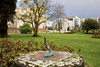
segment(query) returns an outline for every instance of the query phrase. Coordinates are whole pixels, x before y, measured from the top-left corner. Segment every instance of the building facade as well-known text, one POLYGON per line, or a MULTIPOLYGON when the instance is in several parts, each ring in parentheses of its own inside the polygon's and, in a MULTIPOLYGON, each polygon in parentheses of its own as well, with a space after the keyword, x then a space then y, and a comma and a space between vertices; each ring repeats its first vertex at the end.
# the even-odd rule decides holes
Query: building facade
POLYGON ((72 16, 74 17, 64 17, 62 21, 63 21, 62 24, 62 31, 66 31, 64 32, 70 31, 76 28, 77 29, 81 28, 82 21, 83 23, 85 19, 81 18, 77 16, 72 16))
MULTIPOLYGON (((80 29, 81 27, 82 21, 83 23, 85 19, 83 18, 81 18, 77 16, 74 16, 70 17, 65 17, 61 19, 63 20, 59 23, 61 23, 60 26, 61 32, 66 32, 76 29, 80 29)), ((58 23, 56 23, 58 22, 54 23, 54 27, 58 27, 58 23)))

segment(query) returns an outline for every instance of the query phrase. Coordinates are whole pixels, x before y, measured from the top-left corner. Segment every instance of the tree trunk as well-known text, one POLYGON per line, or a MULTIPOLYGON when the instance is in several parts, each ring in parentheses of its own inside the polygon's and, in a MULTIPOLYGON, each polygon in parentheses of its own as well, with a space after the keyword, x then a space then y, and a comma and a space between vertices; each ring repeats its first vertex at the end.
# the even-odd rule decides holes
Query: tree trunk
POLYGON ((2 16, 1 14, 1 18, 0 21, 1 19, 0 26, 0 38, 7 38, 8 36, 8 31, 7 33, 8 28, 7 23, 7 17, 6 16, 2 16))
POLYGON ((36 27, 34 32, 33 37, 40 37, 40 35, 38 33, 38 27, 36 27))
POLYGON ((95 33, 94 29, 93 31, 93 35, 95 33))
POLYGON ((35 34, 34 32, 33 37, 39 37, 41 36, 36 33, 35 34))
POLYGON ((60 34, 60 23, 58 21, 58 28, 60 34))
POLYGON ((88 32, 88 30, 86 30, 86 35, 88 32))

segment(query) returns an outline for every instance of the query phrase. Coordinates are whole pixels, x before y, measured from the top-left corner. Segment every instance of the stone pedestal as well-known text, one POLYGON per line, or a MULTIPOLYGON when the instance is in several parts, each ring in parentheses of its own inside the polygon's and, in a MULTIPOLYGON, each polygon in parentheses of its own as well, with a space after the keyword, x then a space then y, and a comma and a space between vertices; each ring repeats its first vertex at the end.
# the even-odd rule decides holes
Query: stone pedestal
POLYGON ((22 56, 17 57, 16 62, 19 66, 24 67, 84 67, 84 63, 83 58, 76 54, 65 52, 60 52, 54 51, 54 55, 46 58, 44 58, 44 55, 49 51, 39 51, 37 52, 31 52, 27 54, 23 54, 22 56))

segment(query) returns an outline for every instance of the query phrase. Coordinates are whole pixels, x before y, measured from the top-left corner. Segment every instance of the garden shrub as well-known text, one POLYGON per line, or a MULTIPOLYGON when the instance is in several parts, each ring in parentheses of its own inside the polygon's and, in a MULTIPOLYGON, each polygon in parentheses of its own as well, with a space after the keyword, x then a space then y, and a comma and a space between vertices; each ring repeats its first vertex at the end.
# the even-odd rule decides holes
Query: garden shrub
POLYGON ((0 67, 7 67, 13 65, 14 63, 15 56, 21 55, 20 54, 25 52, 24 48, 25 48, 23 43, 22 45, 20 41, 16 42, 16 44, 14 44, 14 43, 7 40, 7 39, 5 40, 1 40, 0 43, 0 67))
POLYGON ((22 34, 25 34, 32 33, 32 28, 29 23, 24 23, 22 27, 21 25, 19 29, 22 34))
POLYGON ((48 27, 48 30, 53 30, 53 27, 48 27))
POLYGON ((10 41, 7 40, 9 39, 4 39, 6 40, 1 40, 0 43, 0 67, 8 67, 9 65, 9 67, 15 64, 14 59, 15 61, 16 56, 18 56, 24 53, 26 53, 30 51, 34 51, 35 49, 35 52, 37 47, 38 50, 38 43, 33 40, 31 40, 26 44, 19 40, 15 43, 10 41), (36 47, 32 47, 34 46, 32 45, 36 45, 36 47))

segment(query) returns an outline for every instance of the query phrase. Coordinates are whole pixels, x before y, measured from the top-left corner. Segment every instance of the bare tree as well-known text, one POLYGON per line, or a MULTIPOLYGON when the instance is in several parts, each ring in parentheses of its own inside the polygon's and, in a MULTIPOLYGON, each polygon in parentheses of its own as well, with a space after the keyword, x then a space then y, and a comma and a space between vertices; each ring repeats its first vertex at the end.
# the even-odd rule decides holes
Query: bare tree
POLYGON ((98 18, 99 27, 100 29, 100 18, 98 18))
POLYGON ((60 30, 62 19, 64 16, 65 15, 64 10, 64 6, 60 4, 56 3, 58 4, 56 4, 53 6, 53 10, 51 16, 50 15, 51 19, 52 20, 56 20, 57 23, 58 21, 58 29, 60 34, 60 30))
POLYGON ((23 0, 25 1, 22 1, 21 5, 25 7, 27 7, 27 9, 25 8, 24 7, 22 11, 24 12, 21 14, 17 14, 16 18, 17 16, 17 18, 22 20, 24 22, 30 23, 32 26, 34 34, 33 37, 39 37, 38 30, 40 29, 38 29, 40 24, 43 23, 45 23, 47 19, 47 18, 43 16, 47 13, 48 9, 48 6, 49 0, 30 0, 32 1, 28 0, 23 0))

